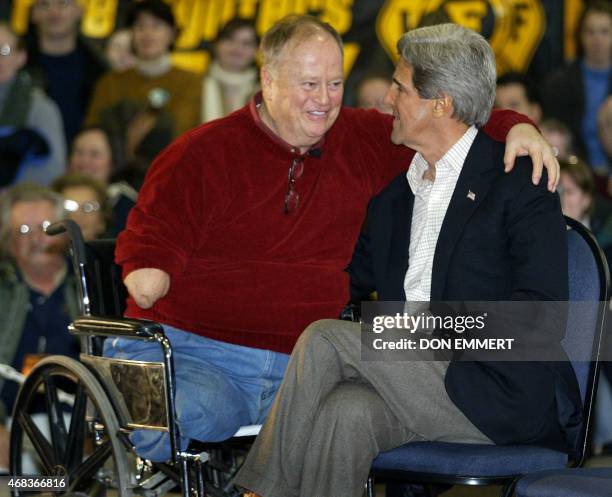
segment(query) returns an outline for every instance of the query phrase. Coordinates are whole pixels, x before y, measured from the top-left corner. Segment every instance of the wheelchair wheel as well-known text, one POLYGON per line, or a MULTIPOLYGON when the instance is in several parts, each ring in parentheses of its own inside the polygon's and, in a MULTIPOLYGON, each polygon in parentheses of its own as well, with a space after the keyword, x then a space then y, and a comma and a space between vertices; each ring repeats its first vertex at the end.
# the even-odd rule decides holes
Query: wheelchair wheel
MULTIPOLYGON (((25 470, 32 474, 30 469, 24 467, 23 457, 24 449, 31 447, 37 474, 48 476, 67 476, 69 485, 65 494, 104 495, 106 487, 111 488, 118 497, 127 497, 132 495, 130 480, 128 449, 120 438, 119 424, 113 408, 104 390, 90 370, 76 360, 62 356, 51 356, 44 359, 33 368, 19 392, 15 405, 10 442, 10 475, 23 475, 25 470)), ((14 491, 13 495, 22 495, 20 491, 14 491)))

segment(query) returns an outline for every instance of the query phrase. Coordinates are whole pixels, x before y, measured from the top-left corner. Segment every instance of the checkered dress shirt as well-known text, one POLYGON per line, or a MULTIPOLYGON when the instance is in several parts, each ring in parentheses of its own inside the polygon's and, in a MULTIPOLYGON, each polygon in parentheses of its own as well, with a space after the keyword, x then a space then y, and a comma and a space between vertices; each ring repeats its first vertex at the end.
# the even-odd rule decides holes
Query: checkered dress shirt
POLYGON ((411 232, 409 250, 409 264, 404 283, 407 302, 429 302, 430 298, 433 260, 439 233, 464 162, 478 131, 476 127, 471 126, 465 133, 460 140, 455 143, 435 165, 435 181, 424 180, 423 175, 428 168, 428 164, 420 153, 416 153, 407 172, 407 179, 410 187, 415 196, 412 218, 411 232))

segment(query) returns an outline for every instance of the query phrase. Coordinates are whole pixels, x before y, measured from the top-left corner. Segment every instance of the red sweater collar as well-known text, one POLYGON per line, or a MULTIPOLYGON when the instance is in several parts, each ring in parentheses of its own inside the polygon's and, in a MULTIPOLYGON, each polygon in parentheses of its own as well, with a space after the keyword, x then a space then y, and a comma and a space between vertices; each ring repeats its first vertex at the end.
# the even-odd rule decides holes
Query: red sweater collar
POLYGON ((256 125, 260 129, 275 143, 291 154, 302 155, 307 155, 312 149, 321 149, 324 143, 325 139, 324 137, 318 142, 310 147, 304 154, 299 154, 299 148, 293 146, 284 140, 271 130, 261 118, 259 114, 258 109, 262 104, 263 101, 262 92, 258 91, 249 102, 249 109, 252 117, 256 125))

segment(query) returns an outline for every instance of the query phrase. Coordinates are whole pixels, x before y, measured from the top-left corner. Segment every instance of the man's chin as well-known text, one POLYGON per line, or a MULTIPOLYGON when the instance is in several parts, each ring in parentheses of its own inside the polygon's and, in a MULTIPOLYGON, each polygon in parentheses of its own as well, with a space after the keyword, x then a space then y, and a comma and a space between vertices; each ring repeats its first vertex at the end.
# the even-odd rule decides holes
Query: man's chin
POLYGON ((52 253, 39 254, 30 258, 30 265, 38 267, 43 267, 51 265, 61 265, 64 260, 64 254, 59 252, 54 252, 52 253))
POLYGON ((308 136, 312 139, 316 139, 317 142, 324 137, 329 130, 334 122, 322 121, 315 123, 313 122, 309 123, 308 130, 308 136))

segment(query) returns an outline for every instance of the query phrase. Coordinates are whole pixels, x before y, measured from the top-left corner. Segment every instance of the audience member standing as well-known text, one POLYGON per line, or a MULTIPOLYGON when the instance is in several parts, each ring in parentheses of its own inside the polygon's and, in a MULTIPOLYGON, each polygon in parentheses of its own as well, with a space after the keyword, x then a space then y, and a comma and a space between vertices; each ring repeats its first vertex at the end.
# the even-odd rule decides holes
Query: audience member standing
POLYGON ((133 44, 137 59, 135 68, 106 74, 98 83, 86 121, 88 125, 99 124, 110 132, 112 140, 121 142, 122 159, 130 160, 139 157, 149 161, 177 136, 200 123, 200 104, 201 80, 198 75, 173 66, 170 56, 170 51, 175 40, 177 32, 175 21, 171 8, 161 0, 144 0, 132 4, 127 15, 127 24, 132 32, 133 44))
POLYGON ((28 74, 20 71, 26 62, 27 56, 18 38, 7 23, 0 23, 0 134, 4 137, 3 146, 0 152, 3 170, 0 176, 0 186, 17 181, 33 181, 43 184, 48 184, 56 177, 64 172, 66 156, 66 148, 61 116, 56 104, 41 91, 34 87, 28 74), (36 145, 30 136, 28 144, 24 144, 24 130, 31 130, 46 143, 47 152, 42 152, 36 160, 28 160, 35 155, 33 147, 44 148, 44 144, 36 145), (19 154, 11 154, 5 147, 22 149, 19 154), (10 155, 20 155, 12 161, 10 155))
POLYGON ((88 106, 96 80, 105 72, 106 66, 101 57, 79 37, 79 27, 82 14, 82 9, 77 0, 35 0, 31 11, 34 30, 29 39, 28 46, 28 70, 36 80, 42 80, 48 94, 59 106, 63 119, 66 142, 70 143, 80 128, 88 106))
POLYGON ((244 106, 258 88, 258 77, 257 70, 254 64, 258 44, 256 32, 253 22, 245 19, 235 18, 228 22, 221 30, 214 44, 213 51, 214 57, 203 80, 202 107, 202 122, 206 122, 226 115, 244 106))
POLYGON ((612 62, 612 7, 608 1, 599 1, 586 7, 579 25, 579 38, 581 50, 581 56, 571 64, 552 73, 545 83, 542 95, 545 116, 559 119, 571 129, 575 139, 576 151, 598 172, 607 175, 610 168, 598 138, 597 129, 597 111, 611 90, 610 82, 612 62))

